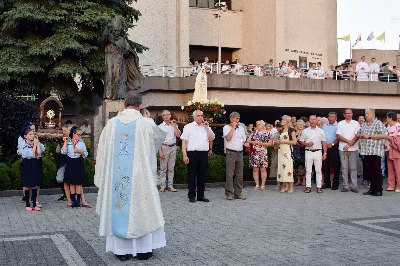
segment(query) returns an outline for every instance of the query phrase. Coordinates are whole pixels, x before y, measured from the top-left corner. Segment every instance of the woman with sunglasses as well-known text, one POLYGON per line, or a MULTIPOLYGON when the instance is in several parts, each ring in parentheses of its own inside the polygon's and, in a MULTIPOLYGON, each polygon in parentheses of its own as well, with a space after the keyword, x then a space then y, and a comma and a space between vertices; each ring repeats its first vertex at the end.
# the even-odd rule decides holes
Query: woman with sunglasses
POLYGON ((82 186, 85 182, 85 172, 84 159, 88 154, 85 144, 81 138, 82 132, 77 126, 73 126, 70 131, 69 139, 65 139, 64 144, 61 150, 62 154, 66 154, 68 157, 65 164, 64 183, 67 187, 69 185, 70 190, 71 194, 71 202, 68 202, 68 207, 81 207, 81 198, 82 186))

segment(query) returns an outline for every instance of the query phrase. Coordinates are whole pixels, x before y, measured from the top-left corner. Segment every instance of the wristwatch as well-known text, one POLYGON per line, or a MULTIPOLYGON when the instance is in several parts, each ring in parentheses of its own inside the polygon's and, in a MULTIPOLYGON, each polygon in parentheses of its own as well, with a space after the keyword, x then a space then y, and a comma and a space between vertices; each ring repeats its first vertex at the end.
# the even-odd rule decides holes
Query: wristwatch
POLYGON ((332 147, 336 144, 332 143, 332 147))

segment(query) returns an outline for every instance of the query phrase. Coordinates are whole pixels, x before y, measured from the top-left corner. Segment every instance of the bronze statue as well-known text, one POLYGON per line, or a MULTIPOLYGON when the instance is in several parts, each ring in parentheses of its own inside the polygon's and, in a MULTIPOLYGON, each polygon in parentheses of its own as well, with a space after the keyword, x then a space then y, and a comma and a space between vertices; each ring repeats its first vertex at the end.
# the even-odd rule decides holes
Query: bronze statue
POLYGON ((106 66, 104 82, 104 99, 124 99, 128 91, 135 90, 139 90, 143 81, 143 76, 139 69, 139 59, 134 49, 131 48, 128 41, 126 32, 123 29, 121 17, 114 17, 104 30, 102 38, 105 49, 105 66, 106 66))

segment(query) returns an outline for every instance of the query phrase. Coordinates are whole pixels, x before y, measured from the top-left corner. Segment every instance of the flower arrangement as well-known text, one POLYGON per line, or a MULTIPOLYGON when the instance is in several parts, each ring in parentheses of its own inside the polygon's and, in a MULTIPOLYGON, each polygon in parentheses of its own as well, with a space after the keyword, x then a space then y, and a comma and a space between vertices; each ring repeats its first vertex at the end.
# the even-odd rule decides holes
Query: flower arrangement
POLYGON ((202 100, 199 102, 192 101, 188 101, 187 105, 181 107, 182 110, 188 112, 192 112, 196 110, 199 110, 203 112, 205 116, 213 117, 216 116, 220 116, 226 113, 225 109, 223 109, 224 105, 225 104, 221 103, 218 99, 214 99, 210 100, 202 100))
POLYGON ((47 115, 46 115, 51 121, 55 116, 55 115, 54 111, 50 109, 50 110, 47 111, 47 115))

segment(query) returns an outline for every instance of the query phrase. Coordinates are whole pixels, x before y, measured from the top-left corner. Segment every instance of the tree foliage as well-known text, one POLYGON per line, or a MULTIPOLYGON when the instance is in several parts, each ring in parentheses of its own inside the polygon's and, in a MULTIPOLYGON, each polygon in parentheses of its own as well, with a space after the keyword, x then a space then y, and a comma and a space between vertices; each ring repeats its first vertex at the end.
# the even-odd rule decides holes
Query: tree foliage
MULTIPOLYGON (((132 27, 139 18, 140 12, 132 7, 136 0, 0 0, 0 85, 3 89, 12 91, 21 94, 28 94, 37 93, 46 94, 54 91, 64 97, 71 97, 85 99, 94 91, 100 92, 102 88, 102 81, 104 70, 104 50, 101 45, 102 32, 107 23, 115 16, 121 16, 124 22, 125 29, 132 27), (73 78, 80 73, 82 89, 79 89, 73 78)), ((138 53, 147 48, 131 41, 130 43, 138 53)))
POLYGON ((17 140, 20 135, 21 130, 26 121, 37 122, 37 109, 30 104, 19 98, 15 95, 7 92, 2 92, 0 95, 0 111, 1 109, 0 118, 0 145, 2 148, 2 152, 3 156, 9 160, 14 159, 17 155, 17 140))

